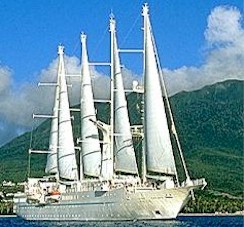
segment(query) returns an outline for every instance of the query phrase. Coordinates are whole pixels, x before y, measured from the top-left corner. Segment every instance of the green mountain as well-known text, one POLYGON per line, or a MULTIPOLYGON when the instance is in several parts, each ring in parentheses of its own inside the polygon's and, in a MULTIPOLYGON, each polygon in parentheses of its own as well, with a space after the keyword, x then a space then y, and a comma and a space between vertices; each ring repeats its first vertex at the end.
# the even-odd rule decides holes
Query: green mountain
MULTIPOLYGON (((204 87, 199 90, 191 92, 181 92, 171 97, 170 101, 177 131, 179 136, 189 172, 192 178, 205 177, 208 183, 208 189, 221 192, 229 193, 233 195, 242 195, 243 185, 243 99, 243 81, 231 80, 204 87)), ((0 181, 6 180, 21 181, 26 180, 29 160, 28 155, 28 150, 30 146, 30 138, 32 138, 31 147, 37 149, 47 149, 50 125, 50 121, 47 120, 34 130, 16 138, 0 148, 0 181)), ((130 94, 128 97, 129 115, 133 124, 141 124, 141 119, 140 110, 142 97, 138 94, 130 94)), ((42 176, 45 165, 45 155, 41 154, 31 155, 31 175, 42 176)), ((108 122, 109 117, 109 107, 105 104, 95 104, 98 111, 98 116, 103 122, 108 122)), ((73 125, 75 138, 79 138, 79 113, 73 112, 74 118, 73 125)), ((176 151, 175 155, 177 162, 177 166, 182 167, 178 160, 178 154, 176 151)), ((140 152, 137 150, 137 158, 140 159, 140 152)))
POLYGON ((208 182, 208 188, 239 195, 243 194, 243 106, 244 100, 243 90, 244 86, 243 81, 232 80, 219 83, 209 86, 207 86, 200 90, 192 92, 183 92, 174 96, 171 101, 173 110, 177 125, 179 136, 191 176, 195 177, 204 176, 208 182))

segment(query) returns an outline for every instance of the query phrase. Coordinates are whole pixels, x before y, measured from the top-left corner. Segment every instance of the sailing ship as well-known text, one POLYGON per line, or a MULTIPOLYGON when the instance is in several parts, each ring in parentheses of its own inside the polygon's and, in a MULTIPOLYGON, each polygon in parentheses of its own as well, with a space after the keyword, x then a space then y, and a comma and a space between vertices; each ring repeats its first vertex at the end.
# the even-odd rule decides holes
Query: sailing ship
POLYGON ((143 18, 144 47, 142 52, 144 57, 143 87, 133 83, 133 92, 143 94, 143 125, 131 126, 129 118, 125 90, 123 83, 122 73, 116 34, 116 23, 113 15, 110 19, 111 53, 111 71, 110 98, 109 102, 110 108, 110 119, 109 124, 97 119, 94 101, 86 42, 86 34, 81 34, 82 53, 81 66, 81 96, 80 107, 81 133, 80 138, 75 145, 72 130, 70 107, 67 86, 63 46, 58 46, 58 59, 59 57, 56 88, 51 125, 48 151, 38 151, 30 150, 30 153, 47 153, 47 160, 45 172, 49 175, 42 178, 29 178, 23 196, 16 196, 15 210, 17 215, 28 220, 93 221, 140 220, 171 219, 175 218, 193 194, 193 189, 206 187, 205 178, 192 180, 188 173, 174 124, 157 52, 149 16, 149 9, 147 3, 143 7, 143 18), (173 150, 171 133, 176 142, 184 169, 185 177, 184 182, 179 182, 173 150), (133 143, 133 136, 141 137, 142 145, 140 164, 137 160, 133 143), (79 160, 76 159, 76 148, 79 152, 79 160), (99 135, 100 131, 102 135, 102 141, 99 135))

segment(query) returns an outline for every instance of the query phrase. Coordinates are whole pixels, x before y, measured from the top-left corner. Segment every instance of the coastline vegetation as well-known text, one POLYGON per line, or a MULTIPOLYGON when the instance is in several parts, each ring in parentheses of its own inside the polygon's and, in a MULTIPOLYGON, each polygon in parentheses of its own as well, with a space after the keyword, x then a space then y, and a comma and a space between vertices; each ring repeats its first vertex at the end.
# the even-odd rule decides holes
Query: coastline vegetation
POLYGON ((11 201, 5 202, 1 201, 0 204, 0 215, 12 215, 13 213, 13 202, 11 201))
POLYGON ((224 214, 231 214, 239 212, 244 210, 244 201, 242 197, 235 197, 228 194, 222 194, 220 193, 207 190, 202 190, 204 191, 197 191, 195 195, 195 199, 191 199, 185 207, 182 212, 183 213, 205 213, 224 214))

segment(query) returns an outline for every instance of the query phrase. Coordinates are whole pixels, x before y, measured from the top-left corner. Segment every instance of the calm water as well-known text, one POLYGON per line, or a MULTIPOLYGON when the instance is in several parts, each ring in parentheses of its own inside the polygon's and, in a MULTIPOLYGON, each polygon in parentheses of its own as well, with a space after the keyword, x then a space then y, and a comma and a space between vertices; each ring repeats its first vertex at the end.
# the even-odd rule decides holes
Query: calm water
POLYGON ((88 223, 76 222, 41 222, 25 221, 19 218, 0 218, 0 227, 8 227, 12 226, 23 227, 67 227, 71 226, 78 227, 78 226, 85 227, 113 227, 111 226, 126 227, 134 226, 137 227, 156 227, 160 226, 171 227, 200 227, 204 226, 211 227, 233 227, 231 226, 238 227, 243 227, 243 216, 221 216, 197 217, 180 217, 176 220, 172 221, 164 221, 142 222, 99 222, 88 223))

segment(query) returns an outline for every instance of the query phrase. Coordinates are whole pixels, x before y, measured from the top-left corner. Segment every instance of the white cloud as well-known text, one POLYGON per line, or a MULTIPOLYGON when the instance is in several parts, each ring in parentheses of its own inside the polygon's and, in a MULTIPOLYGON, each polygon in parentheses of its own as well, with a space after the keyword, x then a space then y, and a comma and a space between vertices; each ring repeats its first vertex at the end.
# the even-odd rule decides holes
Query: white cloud
POLYGON ((214 9, 211 14, 208 18, 208 26, 206 31, 205 32, 205 37, 207 41, 211 44, 215 44, 220 43, 220 44, 227 43, 233 43, 238 41, 243 35, 243 29, 241 26, 241 15, 240 11, 236 8, 235 7, 223 6, 219 6, 214 9))
MULTIPOLYGON (((37 82, 29 83, 24 84, 16 86, 12 78, 12 71, 3 65, 0 69, 0 136, 0 145, 3 143, 25 131, 33 126, 32 113, 51 114, 52 104, 52 97, 54 97, 54 87, 38 87, 37 82)), ((55 82, 56 75, 57 69, 57 59, 53 60, 47 69, 42 70, 38 78, 38 81, 47 82, 55 82)), ((79 60, 75 57, 67 57, 66 62, 67 68, 75 73, 79 73, 79 60)))
MULTIPOLYGON (((33 125, 32 114, 51 114, 54 97, 55 86, 51 87, 37 86, 38 82, 50 82, 55 83, 57 74, 57 69, 58 59, 56 59, 51 62, 47 68, 41 71, 36 83, 28 84, 24 84, 17 89, 13 82, 11 70, 6 67, 0 67, 0 80, 1 78, 0 89, 0 145, 9 139, 19 135, 19 133, 31 128, 33 125)), ((109 95, 110 81, 109 77, 96 71, 93 67, 91 71, 94 89, 95 98, 100 99, 108 99, 109 95)), ((70 95, 70 101, 71 105, 78 104, 80 99, 80 77, 67 77, 67 83, 70 85, 68 90, 70 95)), ((78 75, 80 72, 80 63, 78 58, 74 56, 70 57, 65 55, 65 65, 67 74, 72 75, 78 75)), ((131 85, 134 77, 133 73, 128 70, 124 70, 125 83, 127 87, 131 85)), ((36 121, 36 125, 40 124, 40 121, 36 121)))
POLYGON ((0 95, 2 95, 8 92, 8 89, 11 85, 11 79, 10 74, 11 76, 11 70, 8 68, 3 66, 1 67, 0 68, 0 76, 1 80, 0 87, 0 95))
POLYGON ((175 70, 164 69, 164 73, 166 76, 166 82, 170 94, 174 94, 180 91, 184 90, 188 91, 198 89, 206 85, 229 79, 237 79, 244 80, 244 29, 241 24, 242 19, 240 11, 237 8, 224 6, 219 6, 212 11, 208 18, 208 24, 205 33, 207 50, 205 63, 199 67, 188 67, 184 66, 175 70))

